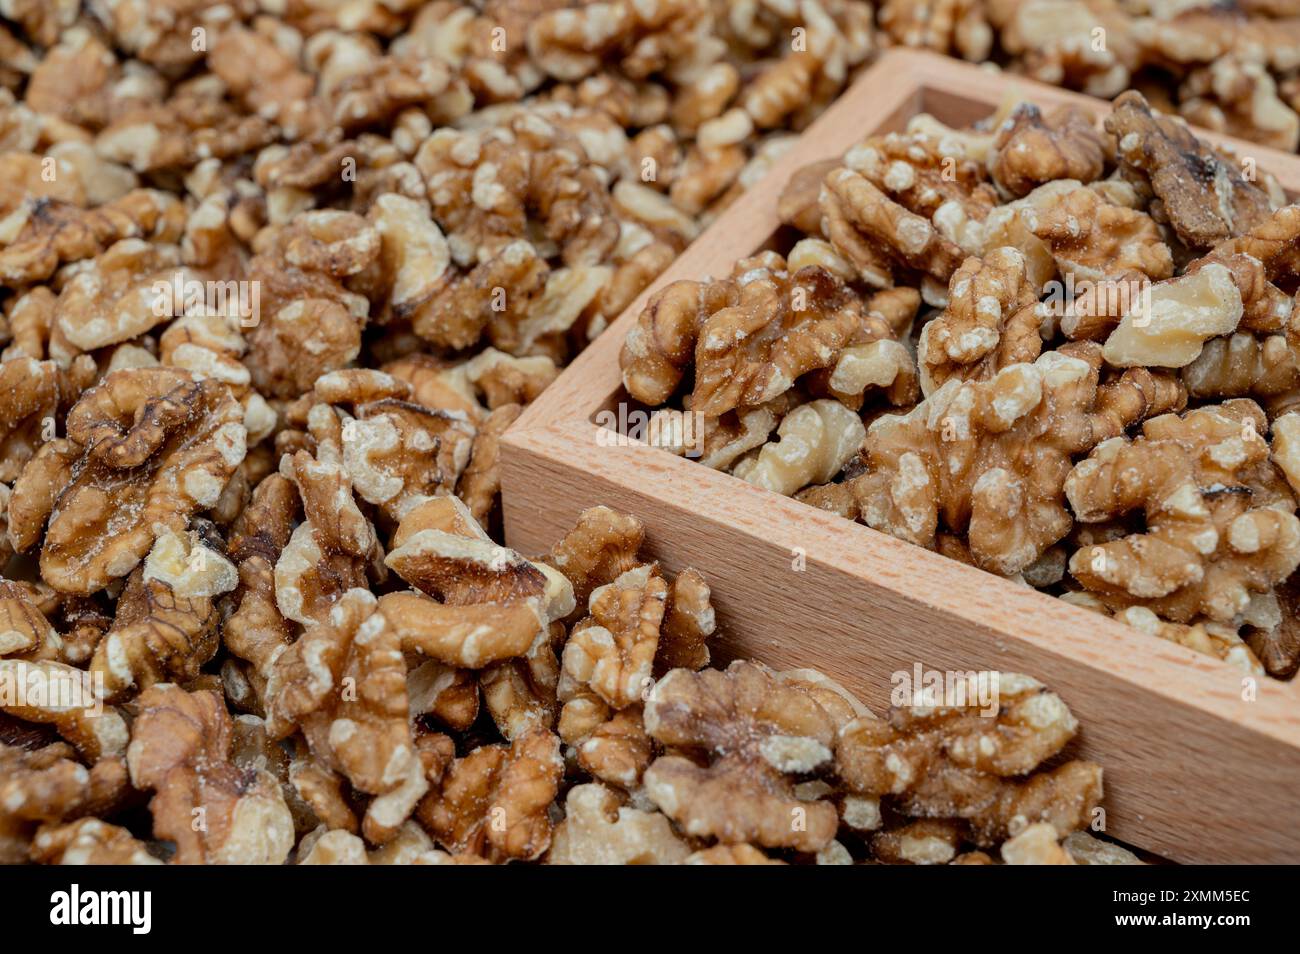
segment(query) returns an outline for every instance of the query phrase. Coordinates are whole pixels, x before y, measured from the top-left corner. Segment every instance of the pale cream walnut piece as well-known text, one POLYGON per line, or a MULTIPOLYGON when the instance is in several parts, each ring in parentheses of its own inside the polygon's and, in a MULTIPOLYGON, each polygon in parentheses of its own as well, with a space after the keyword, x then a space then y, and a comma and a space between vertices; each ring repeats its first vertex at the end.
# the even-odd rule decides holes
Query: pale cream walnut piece
POLYGON ((1138 367, 1100 385, 1101 347, 1088 341, 1045 353, 1032 364, 1011 364, 986 381, 949 380, 908 414, 879 417, 869 426, 861 457, 867 471, 851 481, 864 523, 927 548, 936 548, 942 529, 968 535, 971 560, 979 567, 1009 577, 1032 565, 1074 525, 1062 489, 1075 457, 1150 415, 1184 407, 1186 394, 1175 378, 1138 367))
POLYGON ((431 220, 428 205, 394 193, 386 193, 378 197, 371 206, 367 216, 374 224, 380 238, 379 264, 386 279, 388 307, 395 318, 405 318, 434 293, 450 262, 450 251, 447 241, 436 223, 431 220))
POLYGON ((517 737, 510 746, 484 745, 453 761, 442 776, 438 787, 423 798, 416 812, 420 821, 442 847, 455 854, 471 853, 495 861, 538 859, 551 845, 553 825, 550 814, 564 769, 558 737, 539 727, 517 737))
POLYGON ((1242 314, 1241 294, 1227 269, 1217 263, 1211 263, 1198 271, 1162 282, 1141 291, 1136 300, 1106 340, 1105 361, 1122 368, 1142 367, 1181 368, 1195 361, 1206 340, 1235 330, 1242 314))
POLYGON ((1138 865, 1145 864, 1137 855, 1117 844, 1097 838, 1086 831, 1076 831, 1067 835, 1062 844, 1077 864, 1084 865, 1138 865))
POLYGON ((949 285, 948 304, 942 313, 924 325, 917 344, 917 359, 922 393, 928 396, 949 379, 985 380, 1008 365, 1036 360, 1042 347, 1037 311, 1038 291, 1030 282, 1024 256, 1013 247, 1001 247, 979 258, 968 258, 954 274, 949 285))
POLYGON ((1009 865, 1073 865, 1078 864, 1070 853, 1060 842, 1060 837, 1054 825, 1043 822, 1030 825, 1003 843, 1000 850, 1003 861, 1009 865))
POLYGON ((1105 128, 1118 140, 1117 157, 1122 175, 1152 197, 1151 213, 1159 222, 1168 222, 1188 248, 1203 249, 1253 228, 1273 212, 1267 192, 1245 178, 1245 172, 1237 163, 1198 138, 1179 119, 1154 115, 1140 93, 1131 90, 1116 99, 1105 128))
POLYGON ((159 865, 164 863, 149 852, 148 846, 134 837, 127 829, 107 823, 97 818, 82 818, 70 823, 42 826, 33 838, 30 855, 32 861, 41 864, 74 865, 159 865))
POLYGON ((1060 837, 1087 825, 1102 796, 1102 769, 1091 762, 1073 761, 1043 768, 1075 735, 1079 725, 1061 698, 1030 677, 1011 673, 972 673, 985 684, 967 682, 965 698, 921 699, 911 706, 891 707, 886 719, 858 718, 841 727, 836 746, 836 772, 850 793, 880 798, 909 818, 962 820, 967 825, 966 837, 980 847, 992 847, 1036 821, 1050 822, 1060 837))
MULTIPOLYGON (((246 453, 242 409, 224 385, 213 379, 196 380, 187 372, 159 367, 115 371, 85 393, 67 415, 67 444, 59 446, 66 461, 77 464, 57 474, 57 485, 50 487, 49 460, 33 457, 15 484, 14 495, 23 507, 30 501, 36 509, 23 517, 35 527, 50 517, 41 555, 42 578, 62 592, 89 594, 130 573, 151 548, 164 527, 183 533, 193 512, 213 505, 246 453), (28 486, 29 480, 46 486, 28 486)), ((10 534, 14 533, 12 500, 10 534)))
POLYGON ((1140 511, 1146 526, 1130 535, 1078 549, 1070 559, 1070 573, 1113 610, 1142 605, 1163 619, 1186 624, 1201 618, 1220 623, 1241 622, 1259 596, 1267 598, 1300 565, 1300 526, 1291 489, 1269 459, 1265 417, 1254 401, 1237 399, 1192 410, 1181 416, 1169 414, 1147 420, 1137 438, 1115 437, 1097 446, 1069 475, 1064 488, 1077 519, 1093 524, 1140 511))
MULTIPOLYGON (((910 407, 919 397, 919 377, 916 359, 909 347, 897 336, 905 333, 911 317, 902 328, 893 327, 897 316, 887 316, 872 308, 831 366, 813 370, 801 382, 812 397, 832 397, 847 408, 856 411, 882 400, 895 407, 910 407)), ((792 392, 787 392, 761 406, 784 413, 785 406, 793 401, 792 392)), ((867 307, 872 307, 879 296, 898 289, 889 289, 868 300, 867 307)))
POLYGON ((232 724, 220 694, 207 691, 190 693, 174 685, 158 685, 146 690, 136 699, 137 713, 126 757, 132 786, 155 792, 150 803, 155 837, 175 843, 175 864, 280 864, 287 858, 294 841, 293 821, 274 776, 265 770, 238 768, 231 760, 232 724))
POLYGON ((553 865, 577 865, 679 864, 691 853, 688 844, 676 834, 667 818, 658 812, 649 812, 621 804, 613 791, 599 784, 586 784, 572 787, 566 796, 564 819, 555 829, 546 862, 553 865))
POLYGON ((816 852, 830 843, 839 825, 835 807, 827 801, 803 802, 794 795, 792 777, 827 768, 832 761, 835 731, 833 717, 802 687, 782 683, 762 666, 737 660, 725 671, 673 670, 655 685, 645 702, 645 730, 660 743, 684 753, 659 757, 646 771, 643 784, 650 800, 688 835, 732 844, 745 842, 816 852))
POLYGON ((375 796, 368 804, 362 828, 368 840, 379 845, 391 840, 429 787, 410 732, 406 669, 398 634, 378 610, 374 595, 356 588, 345 593, 331 609, 327 621, 312 626, 274 662, 267 689, 270 704, 267 732, 274 738, 284 738, 296 729, 303 733, 314 757, 325 766, 345 776, 358 791, 375 796))
POLYGON ((742 459, 733 469, 733 474, 758 487, 789 497, 808 485, 826 483, 857 455, 867 431, 858 414, 837 401, 822 399, 801 405, 785 416, 777 430, 776 439, 764 445, 755 456, 742 459))
POLYGON ((198 531, 192 530, 185 534, 178 534, 168 529, 160 533, 143 564, 143 578, 145 582, 157 580, 167 585, 176 596, 183 599, 214 598, 235 588, 238 582, 238 574, 234 565, 202 539, 198 531))
MULTIPOLYGON (((1116 618, 1148 635, 1165 639, 1217 658, 1249 675, 1262 676, 1265 672, 1263 664, 1233 626, 1215 622, 1177 623, 1161 620, 1155 613, 1143 606, 1131 606, 1116 613, 1116 618)), ((1280 619, 1268 621, 1276 625, 1281 623, 1280 619)))
MULTIPOLYGON (((1287 282, 1290 266, 1278 261, 1285 253, 1274 247, 1271 255, 1266 248, 1261 250, 1268 259, 1267 263, 1249 252, 1235 250, 1238 246, 1247 247, 1274 243, 1256 243, 1252 235, 1273 231, 1279 220, 1269 219, 1257 230, 1225 243, 1205 256, 1188 263, 1183 274, 1192 274, 1214 263, 1227 268, 1241 296, 1243 309, 1239 330, 1259 335, 1285 334, 1291 329, 1294 310, 1294 299, 1276 285, 1272 279, 1287 282)), ((1295 227, 1295 223, 1284 221, 1287 232, 1295 227)))

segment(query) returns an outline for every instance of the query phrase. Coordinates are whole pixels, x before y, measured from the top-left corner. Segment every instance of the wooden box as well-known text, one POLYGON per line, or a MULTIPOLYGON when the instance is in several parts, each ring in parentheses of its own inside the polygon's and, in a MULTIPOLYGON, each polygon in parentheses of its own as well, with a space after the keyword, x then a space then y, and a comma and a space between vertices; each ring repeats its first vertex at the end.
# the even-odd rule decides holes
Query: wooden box
MULTIPOLYGON (((635 441, 612 447, 592 418, 627 401, 617 359, 624 338, 652 291, 676 279, 726 275, 734 261, 766 245, 778 230, 776 199, 791 174, 807 163, 836 156, 868 134, 901 129, 912 115, 925 111, 956 127, 990 114, 1009 92, 1045 107, 1071 101, 1104 115, 1107 103, 923 53, 897 50, 881 58, 809 129, 763 180, 724 213, 611 328, 573 362, 507 433, 501 450, 507 542, 526 553, 542 552, 567 529, 581 509, 600 503, 639 515, 648 527, 648 551, 672 570, 694 565, 711 583, 719 624, 716 657, 754 657, 776 667, 815 666, 855 691, 879 713, 887 707, 892 673, 920 665, 941 670, 1000 669, 1034 674, 1061 694, 1083 725, 1072 752, 1105 766, 1105 831, 1119 839, 1181 862, 1300 862, 1300 683, 1248 678, 1225 663, 1104 618, 661 450, 635 441)), ((1291 194, 1300 193, 1300 158, 1239 141, 1233 147, 1279 178, 1291 194)))

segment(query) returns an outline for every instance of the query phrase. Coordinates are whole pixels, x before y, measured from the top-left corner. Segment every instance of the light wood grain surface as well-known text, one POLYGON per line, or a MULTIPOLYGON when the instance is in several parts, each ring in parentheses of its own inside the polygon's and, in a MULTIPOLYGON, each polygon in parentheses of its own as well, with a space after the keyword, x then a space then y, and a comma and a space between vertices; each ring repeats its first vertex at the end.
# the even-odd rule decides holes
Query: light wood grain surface
MULTIPOLYGON (((922 108, 957 126, 989 113, 1013 85, 1019 97, 1047 106, 1070 100, 1104 112, 1106 104, 1017 78, 1013 80, 929 54, 902 51, 887 55, 838 100, 765 177, 708 229, 667 272, 530 407, 502 441, 504 523, 510 544, 530 554, 545 551, 585 507, 602 504, 635 513, 647 523, 649 552, 672 569, 695 565, 711 582, 720 626, 718 655, 755 657, 777 667, 814 666, 845 683, 879 711, 887 705, 891 674, 919 663, 938 670, 1000 669, 1028 672, 1060 692, 1084 727, 1071 752, 1105 767, 1107 832, 1125 841, 1182 861, 1300 861, 1300 685, 1264 679, 1243 686, 1243 673, 1219 661, 1077 608, 643 444, 601 446, 591 416, 622 401, 618 349, 649 294, 671 280, 726 274, 732 262, 762 246, 777 229, 776 198, 791 173, 808 162, 833 156, 872 132, 898 128, 922 108)), ((1300 192, 1300 159, 1244 143, 1236 148, 1300 192)))

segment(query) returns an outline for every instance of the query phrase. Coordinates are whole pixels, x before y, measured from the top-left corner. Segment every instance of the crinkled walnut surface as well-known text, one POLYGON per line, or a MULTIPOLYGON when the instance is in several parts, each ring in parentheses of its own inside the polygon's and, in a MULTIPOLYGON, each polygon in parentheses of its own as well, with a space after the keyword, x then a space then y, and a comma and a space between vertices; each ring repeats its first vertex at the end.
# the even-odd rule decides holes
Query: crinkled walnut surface
MULTIPOLYGON (((862 708, 807 672, 707 668, 715 622, 706 578, 644 560, 638 520, 597 507, 546 556, 521 555, 496 544, 498 440, 525 406, 784 150, 883 47, 925 46, 1095 91, 1152 64, 1178 79, 1182 112, 1198 122, 1284 147, 1295 145, 1293 21, 1260 13, 1126 13, 1095 0, 1115 40, 1106 56, 1080 55, 1076 15, 1052 3, 658 0, 487 0, 470 4, 32 4, 0 4, 0 552, 0 666, 53 679, 87 672, 106 702, 95 718, 37 705, 7 707, 0 737, 0 858, 6 861, 141 863, 812 862, 921 859, 909 845, 1004 846, 1005 861, 1079 853, 1017 823, 989 834, 956 810, 909 835, 894 803, 865 794, 838 777, 842 729, 862 708)), ((978 388, 1045 347, 1034 335, 1055 325, 1023 299, 1042 269, 1169 280, 1170 231, 1200 255, 1200 282, 1243 302, 1233 339, 1211 321, 1181 342, 1188 361, 1110 375, 1085 355, 1089 394, 1070 399, 1072 426, 1046 449, 1048 480, 1097 436, 1182 407, 1185 393, 1260 400, 1274 431, 1268 460, 1294 474, 1288 286, 1295 234, 1225 170, 1213 182, 1233 199, 1208 226, 1149 166, 1178 134, 1146 135, 1121 158, 1125 181, 1104 177, 1113 152, 1085 116, 1022 114, 947 175, 945 145, 922 134, 887 137, 805 177, 788 210, 809 236, 783 256, 760 255, 722 283, 664 290, 637 352, 647 402, 659 403, 691 376, 690 406, 707 416, 705 460, 758 485, 865 515, 858 448, 880 409, 913 410, 952 381, 978 388), (945 310, 921 355, 908 336, 921 305, 945 310), (1034 197, 1068 179, 1074 191, 1055 218, 1034 197), (1254 363, 1224 365, 1227 340, 1254 363)), ((1295 672, 1284 538, 1255 543, 1244 528, 1287 510, 1285 486, 1266 502, 1212 507, 1227 542, 1198 556, 1212 578, 1184 603, 1248 608, 1226 623, 1179 622, 1182 643, 1246 641, 1271 673, 1295 672)), ((1055 428, 1054 411, 1029 410, 1019 429, 952 480, 968 498, 1011 502, 1036 516, 1014 565, 1029 579, 1063 546, 1085 546, 1060 530, 1061 492, 1016 482, 1027 433, 1055 428), (1011 474, 980 488, 975 471, 991 459, 1011 474)), ((1109 313, 1068 333, 1134 350, 1121 315, 1109 313)), ((974 519, 962 497, 934 535, 942 542, 974 519)), ((1109 612, 1141 611, 1128 593, 1100 598, 1109 612)), ((1270 487, 1253 452, 1242 486, 1270 487)))
MULTIPOLYGON (((279 612, 274 570, 292 545, 291 524, 312 529, 307 486, 273 471, 260 480, 247 507, 226 531, 207 520, 187 537, 162 535, 119 597, 118 617, 100 626, 90 684, 122 704, 84 713, 6 702, 0 732, 0 861, 74 864, 470 864, 540 861, 552 864, 806 863, 932 863, 1001 844, 1008 864, 1027 857, 1026 837, 1041 855, 1069 859, 1102 796, 1101 767, 1075 760, 1044 769, 1079 730, 1065 703, 1032 678, 986 673, 996 696, 945 710, 916 702, 880 720, 846 690, 811 668, 779 672, 749 661, 711 669, 708 646, 716 627, 709 587, 698 571, 668 572, 641 554, 645 529, 636 518, 601 507, 589 509, 547 555, 532 561, 493 542, 458 496, 433 496, 412 508, 389 536, 388 579, 338 591, 318 590, 313 614, 298 621, 279 612), (939 826, 919 842, 918 823, 939 826)), ((61 658, 84 657, 74 620, 54 588, 8 581, 0 585, 0 675, 82 676, 61 658)))
POLYGON ((777 206, 794 238, 737 263, 726 278, 671 283, 651 298, 623 345, 620 361, 627 393, 639 401, 695 414, 704 464, 999 575, 1107 613, 1141 630, 1208 653, 1252 673, 1292 677, 1297 659, 1290 591, 1300 558, 1297 529, 1300 342, 1294 311, 1300 219, 1268 176, 1200 138, 1179 118, 1160 114, 1135 90, 1119 95, 1105 120, 1073 109, 1044 114, 1031 105, 1011 106, 971 129, 951 129, 923 114, 900 132, 870 136, 836 160, 816 163, 792 175, 777 206))

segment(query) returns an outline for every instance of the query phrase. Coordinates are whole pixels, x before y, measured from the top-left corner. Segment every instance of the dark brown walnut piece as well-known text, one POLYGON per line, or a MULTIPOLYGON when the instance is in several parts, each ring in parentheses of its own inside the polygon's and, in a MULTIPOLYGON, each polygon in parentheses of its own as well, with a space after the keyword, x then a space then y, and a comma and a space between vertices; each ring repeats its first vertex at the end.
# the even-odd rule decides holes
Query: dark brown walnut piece
POLYGON ((1194 135, 1185 123, 1175 118, 1154 114, 1141 94, 1131 90, 1118 97, 1106 122, 1106 130, 1116 137, 1119 168, 1126 179, 1154 196, 1152 212, 1158 220, 1168 222, 1183 242, 1193 249, 1203 249, 1247 231, 1268 217, 1272 211, 1267 192, 1248 180, 1239 165, 1194 135))

